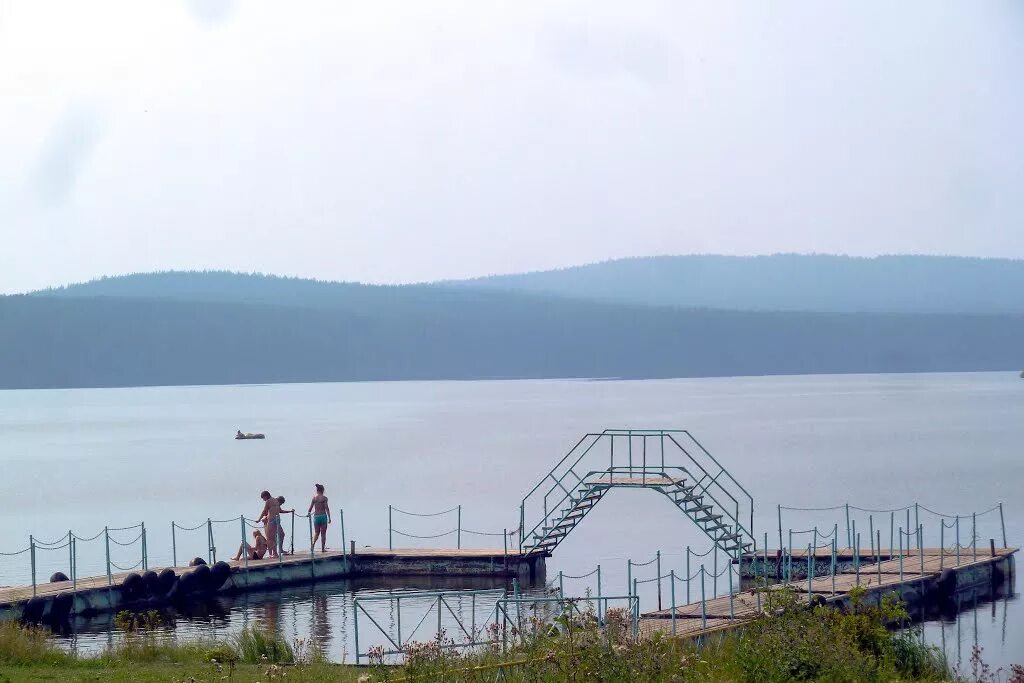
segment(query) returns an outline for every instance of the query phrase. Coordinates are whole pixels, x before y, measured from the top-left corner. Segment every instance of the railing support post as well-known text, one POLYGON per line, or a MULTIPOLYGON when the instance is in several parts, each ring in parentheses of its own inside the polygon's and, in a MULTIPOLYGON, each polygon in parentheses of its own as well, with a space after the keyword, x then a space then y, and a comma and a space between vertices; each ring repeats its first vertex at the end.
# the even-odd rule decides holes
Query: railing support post
POLYGON ((462 526, 461 522, 462 518, 461 503, 457 507, 457 549, 461 549, 461 536, 462 526))
POLYGON ((956 563, 958 567, 960 564, 960 546, 959 521, 960 517, 958 514, 955 519, 955 534, 956 556, 956 563))
POLYGON ((656 550, 657 590, 657 596, 658 610, 660 611, 662 608, 661 574, 661 555, 660 550, 656 550))
MULTIPOLYGON (((919 502, 914 502, 915 528, 920 529, 919 516, 919 502)), ((920 534, 918 534, 917 542, 919 551, 923 549, 921 543, 922 545, 922 539, 920 534)))
POLYGON ((945 547, 944 544, 944 534, 945 526, 944 519, 940 518, 940 572, 943 570, 944 564, 945 547))
POLYGON ((71 576, 73 585, 73 590, 77 591, 77 538, 72 537, 71 541, 72 545, 72 572, 71 576))
MULTIPOLYGON (((177 560, 176 549, 176 525, 173 520, 171 524, 172 530, 172 563, 174 567, 178 566, 177 560)), ((242 539, 243 543, 245 542, 244 525, 243 526, 242 539)))
POLYGON ((977 561, 977 544, 976 521, 976 512, 972 512, 972 549, 973 561, 977 561))
POLYGON ((604 626, 604 612, 601 607, 602 589, 601 570, 601 566, 599 563, 596 570, 597 590, 597 601, 598 623, 600 626, 604 626))
POLYGON ((392 505, 389 504, 388 509, 388 524, 389 550, 393 550, 392 525, 392 505))
POLYGON ((691 574, 690 565, 690 547, 689 544, 686 548, 686 600, 688 605, 691 599, 690 590, 690 578, 691 574))
POLYGON ((671 607, 671 631, 672 635, 676 635, 676 616, 675 583, 675 576, 674 569, 670 571, 670 579, 671 583, 670 587, 671 607))
POLYGON ((903 540, 903 532, 902 527, 899 530, 899 581, 901 588, 904 582, 903 540))
POLYGON ((881 530, 876 531, 877 537, 877 543, 879 547, 878 552, 876 555, 876 568, 878 583, 879 586, 881 586, 881 575, 880 542, 880 538, 881 530))
POLYGON ((147 535, 144 521, 141 525, 141 531, 142 557, 141 557, 143 572, 148 571, 148 558, 147 535))
POLYGON ((1004 549, 1008 547, 1007 541, 1005 524, 1003 508, 1003 504, 1001 501, 998 505, 999 509, 1003 546, 1004 549))
POLYGON ((37 586, 36 575, 36 557, 34 536, 30 535, 30 563, 31 569, 32 591, 32 596, 36 597, 37 586))
MULTIPOLYGON (((208 545, 208 562, 212 565, 214 562, 214 557, 212 523, 211 519, 207 518, 208 545)), ((279 545, 279 539, 273 539, 275 549, 277 549, 279 545)), ((268 538, 268 542, 272 541, 268 538)))
POLYGON ((706 602, 705 579, 705 569, 703 565, 701 565, 701 613, 702 629, 706 629, 706 602))
MULTIPOLYGON (((246 548, 247 544, 246 531, 244 515, 240 516, 241 548, 243 552, 243 565, 247 570, 249 557, 249 553, 246 548)), ((248 585, 248 575, 246 572, 246 582, 248 585)))
POLYGON ((781 505, 777 505, 778 519, 779 548, 781 549, 783 546, 782 519, 781 512, 781 505))
POLYGON ((850 519, 849 508, 849 504, 846 502, 845 507, 846 522, 847 532, 847 537, 848 543, 847 547, 852 547, 853 540, 852 536, 850 519))
POLYGON ((112 577, 110 563, 109 529, 105 525, 104 529, 105 549, 106 567, 106 571, 108 582, 108 587, 112 585, 112 577))
MULTIPOLYGON (((808 567, 807 576, 807 580, 808 604, 810 605, 812 601, 813 594, 812 589, 812 581, 813 579, 812 574, 808 567)), ((808 566, 810 562, 810 555, 812 551, 811 545, 808 545, 808 566)), ((731 597, 730 598, 730 616, 732 616, 731 597)))
POLYGON ((70 529, 67 536, 68 540, 69 560, 69 572, 68 576, 73 579, 74 575, 74 567, 73 552, 72 541, 73 535, 70 529))
MULTIPOLYGON (((341 529, 341 533, 343 556, 346 570, 348 570, 349 564, 348 550, 346 538, 343 508, 339 508, 339 522, 341 529)), ((506 537, 506 546, 507 544, 507 535, 506 537)), ((506 552, 507 554, 507 547, 506 552)))

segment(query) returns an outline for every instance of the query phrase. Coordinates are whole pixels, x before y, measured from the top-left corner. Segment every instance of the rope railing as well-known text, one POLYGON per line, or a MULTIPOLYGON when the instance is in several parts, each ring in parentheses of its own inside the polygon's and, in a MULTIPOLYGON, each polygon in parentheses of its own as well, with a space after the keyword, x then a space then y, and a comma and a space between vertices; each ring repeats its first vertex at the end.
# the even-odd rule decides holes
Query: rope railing
MULTIPOLYGON (((895 544, 896 513, 905 513, 905 522, 902 527, 909 529, 912 536, 918 532, 912 531, 921 525, 921 512, 937 516, 941 519, 965 520, 970 519, 976 528, 978 518, 994 514, 998 512, 1001 538, 1004 548, 1008 547, 1003 506, 1000 502, 980 512, 973 512, 969 514, 952 514, 941 512, 915 502, 906 506, 890 508, 870 508, 847 504, 819 507, 801 507, 777 505, 779 549, 784 548, 782 511, 816 512, 845 510, 846 542, 844 548, 853 549, 856 532, 857 519, 851 516, 851 511, 868 513, 869 546, 874 552, 878 538, 875 532, 873 513, 889 514, 890 540, 889 546, 890 552, 895 544)), ((918 534, 917 543, 918 550, 922 549, 923 538, 918 534)), ((808 530, 790 531, 790 535, 805 534, 808 530)), ((818 535, 828 537, 829 533, 822 533, 819 528, 818 535)), ((838 523, 833 526, 833 534, 838 528, 838 523)))
POLYGON ((438 512, 424 513, 411 512, 403 510, 392 505, 390 508, 393 512, 396 512, 410 516, 419 517, 435 517, 459 511, 462 505, 458 505, 452 508, 438 512))
POLYGON ((444 537, 458 532, 457 528, 437 534, 427 535, 421 535, 411 534, 396 530, 392 530, 392 533, 404 537, 420 539, 428 539, 444 537))

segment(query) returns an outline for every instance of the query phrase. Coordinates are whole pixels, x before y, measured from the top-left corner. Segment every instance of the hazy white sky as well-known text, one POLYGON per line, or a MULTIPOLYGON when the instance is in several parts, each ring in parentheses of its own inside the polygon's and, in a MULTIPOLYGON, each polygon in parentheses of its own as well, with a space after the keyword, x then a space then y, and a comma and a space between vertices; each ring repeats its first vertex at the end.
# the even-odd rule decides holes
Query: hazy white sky
POLYGON ((817 251, 859 254, 911 252, 1024 257, 1024 2, 739 2, 383 0, 313 2, 0 0, 0 292, 14 292, 107 274, 170 268, 217 268, 380 282, 399 282, 544 268, 621 256, 663 253, 817 251))

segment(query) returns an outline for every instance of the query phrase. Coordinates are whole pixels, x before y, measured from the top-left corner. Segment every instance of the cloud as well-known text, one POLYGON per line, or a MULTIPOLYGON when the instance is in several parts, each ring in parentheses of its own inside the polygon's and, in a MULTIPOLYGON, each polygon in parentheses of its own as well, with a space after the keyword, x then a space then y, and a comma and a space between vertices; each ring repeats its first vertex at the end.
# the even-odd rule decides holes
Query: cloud
POLYGON ((194 18, 200 23, 209 27, 215 27, 226 23, 235 9, 236 5, 235 0, 187 0, 190 11, 194 18))
POLYGON ((102 118, 96 110, 79 106, 70 106, 51 129, 38 156, 31 182, 42 205, 52 207, 66 204, 71 196, 77 181, 103 134, 102 118))

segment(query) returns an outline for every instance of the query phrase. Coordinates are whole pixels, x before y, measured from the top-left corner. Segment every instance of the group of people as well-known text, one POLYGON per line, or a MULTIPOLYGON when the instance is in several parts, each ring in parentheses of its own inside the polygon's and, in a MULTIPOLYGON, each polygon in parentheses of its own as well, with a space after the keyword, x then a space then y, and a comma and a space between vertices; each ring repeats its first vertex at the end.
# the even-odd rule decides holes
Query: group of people
MULTIPOLYGON (((286 554, 284 550, 285 531, 281 522, 281 515, 295 512, 282 508, 286 500, 283 496, 274 497, 265 489, 260 495, 265 504, 256 522, 263 524, 263 531, 258 528, 253 530, 253 545, 243 542, 232 560, 238 561, 244 556, 251 560, 263 559, 265 557, 274 558, 286 554)), ((328 526, 331 522, 331 515, 327 497, 324 495, 325 487, 318 483, 314 485, 316 492, 306 513, 311 514, 314 533, 311 539, 311 549, 315 547, 316 542, 320 540, 322 553, 326 551, 326 535, 328 526)))

